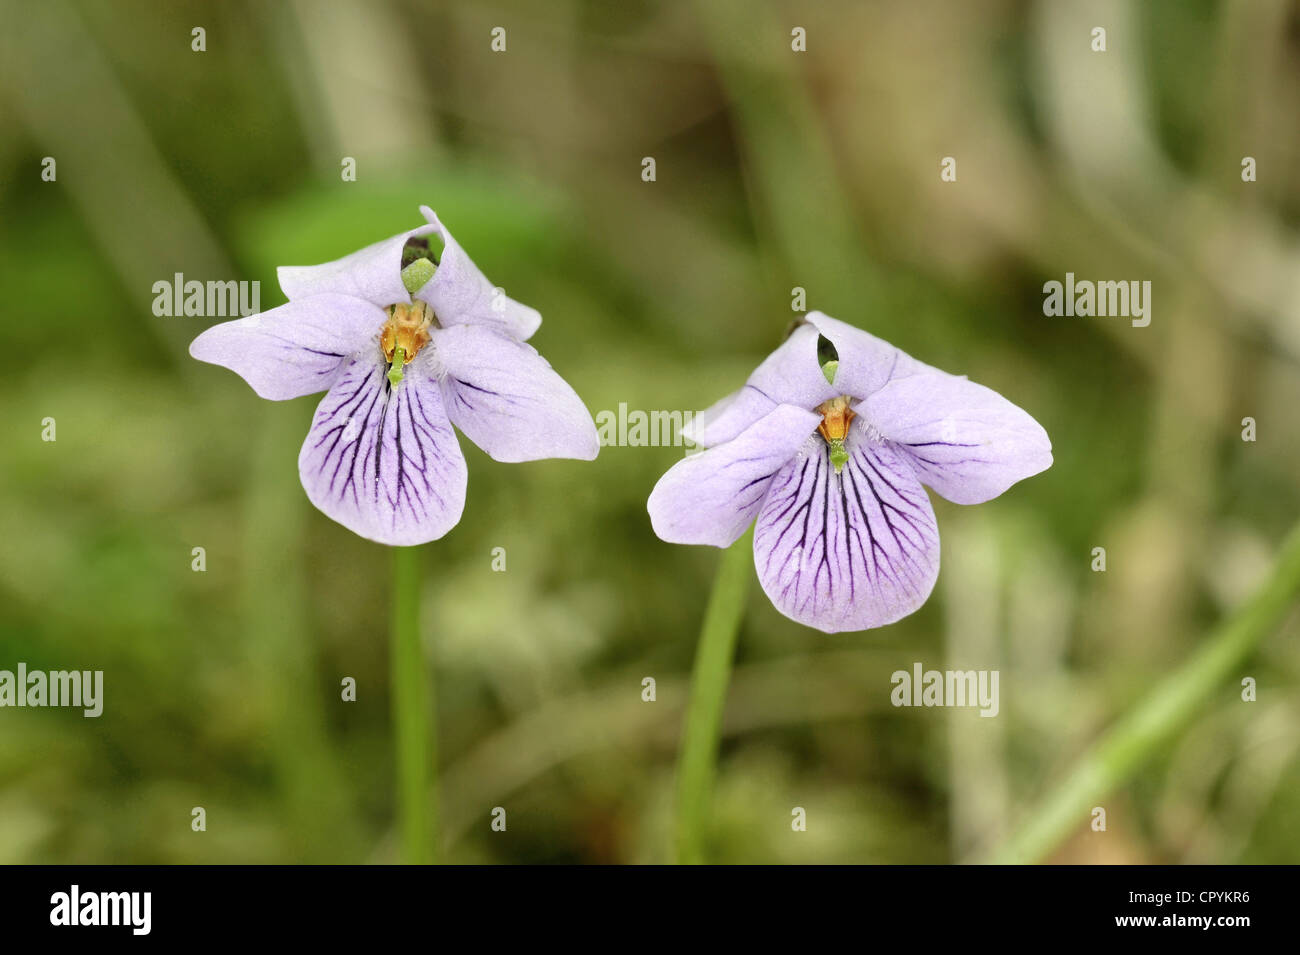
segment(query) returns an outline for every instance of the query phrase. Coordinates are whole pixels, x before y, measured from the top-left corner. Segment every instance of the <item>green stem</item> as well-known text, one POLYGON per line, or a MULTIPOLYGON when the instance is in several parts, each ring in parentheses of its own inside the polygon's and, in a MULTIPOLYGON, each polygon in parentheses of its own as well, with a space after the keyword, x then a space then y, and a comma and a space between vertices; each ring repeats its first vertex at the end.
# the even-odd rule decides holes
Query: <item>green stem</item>
POLYGON ((735 646, 753 573, 752 529, 723 553, 708 603, 697 649, 677 771, 677 861, 683 864, 700 864, 703 860, 703 840, 714 781, 722 715, 733 663, 735 646))
POLYGON ((391 687, 394 730, 400 857, 405 864, 429 864, 435 857, 437 808, 436 769, 436 738, 431 674, 422 652, 419 630, 420 565, 418 548, 395 546, 391 660, 391 687))
POLYGON ((1201 703, 1242 665, 1266 635, 1272 632, 1295 602, 1300 586, 1300 525, 1295 526, 1284 543, 1272 574, 1252 597, 1223 622, 1187 663, 1160 683, 1086 753, 1062 784, 1035 810, 1024 825, 993 856, 994 863, 1028 863, 1042 859, 1085 822, 1097 802, 1132 775, 1173 733, 1192 719, 1201 703))

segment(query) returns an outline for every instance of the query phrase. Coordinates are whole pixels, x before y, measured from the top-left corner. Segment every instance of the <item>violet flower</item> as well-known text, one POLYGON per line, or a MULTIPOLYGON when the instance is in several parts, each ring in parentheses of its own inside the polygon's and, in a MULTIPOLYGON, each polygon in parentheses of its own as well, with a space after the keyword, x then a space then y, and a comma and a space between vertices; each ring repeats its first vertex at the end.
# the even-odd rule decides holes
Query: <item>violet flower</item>
POLYGON ((756 520, 753 552, 760 583, 776 607, 788 617, 826 632, 868 629, 892 623, 918 609, 931 593, 939 570, 939 537, 935 516, 922 483, 956 504, 976 504, 995 498, 1012 485, 1051 466, 1051 445, 1045 430, 1027 413, 988 388, 925 365, 870 334, 815 311, 751 376, 743 388, 700 414, 687 435, 707 449, 673 465, 650 494, 648 508, 656 535, 668 542, 729 547, 756 520), (821 336, 830 341, 839 357, 823 366, 817 354, 821 336))
POLYGON ((263 398, 282 401, 326 390, 299 456, 300 478, 311 502, 323 512, 358 535, 388 545, 414 545, 440 538, 459 522, 465 501, 467 470, 452 423, 496 461, 517 462, 552 457, 595 459, 599 447, 594 421, 578 395, 526 341, 541 325, 540 313, 496 291, 428 207, 420 207, 428 223, 324 265, 278 268, 278 280, 289 302, 266 312, 207 328, 190 346, 193 357, 234 370, 263 398), (445 245, 439 258, 429 249, 428 236, 437 235, 445 245))

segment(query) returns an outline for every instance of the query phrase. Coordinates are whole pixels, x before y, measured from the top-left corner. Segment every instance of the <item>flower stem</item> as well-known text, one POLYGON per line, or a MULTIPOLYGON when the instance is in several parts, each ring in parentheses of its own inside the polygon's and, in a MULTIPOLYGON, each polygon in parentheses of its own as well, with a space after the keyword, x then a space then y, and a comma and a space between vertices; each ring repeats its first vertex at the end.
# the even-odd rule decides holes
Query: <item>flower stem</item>
POLYGON ((436 740, 431 673, 422 653, 419 631, 420 565, 418 548, 395 546, 391 657, 391 688, 394 731, 400 859, 405 864, 427 864, 434 861, 437 835, 436 740))
POLYGON ((677 771, 677 805, 676 838, 677 862, 684 864, 703 863, 703 841, 714 780, 722 716, 733 663, 736 641, 753 572, 752 529, 723 552, 709 599, 697 649, 677 771))
POLYGON ((1203 701, 1233 674, 1294 605, 1300 589, 1300 525, 1295 526, 1284 543, 1275 568, 1263 585, 1224 622, 1183 666, 1160 683, 1085 754, 1062 784, 1035 810, 1024 825, 993 856, 994 863, 1027 863, 1042 859, 1085 822, 1092 807, 1117 786, 1123 783, 1181 727, 1190 721, 1203 701))

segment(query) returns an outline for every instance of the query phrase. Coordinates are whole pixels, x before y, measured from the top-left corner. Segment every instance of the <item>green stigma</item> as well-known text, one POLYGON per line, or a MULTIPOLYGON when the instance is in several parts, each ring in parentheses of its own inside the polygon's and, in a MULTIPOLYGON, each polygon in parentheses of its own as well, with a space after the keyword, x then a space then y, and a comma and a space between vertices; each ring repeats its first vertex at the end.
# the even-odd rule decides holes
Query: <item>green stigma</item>
MULTIPOLYGON (((822 367, 823 373, 829 383, 833 383, 838 366, 838 360, 829 360, 822 367)), ((839 469, 837 466, 837 474, 839 469)))
POLYGON ((833 439, 828 442, 830 453, 830 460, 837 475, 841 473, 844 464, 848 462, 849 456, 842 439, 833 439))
POLYGON ((396 388, 403 379, 404 375, 403 367, 405 363, 405 350, 401 347, 397 347, 394 352, 393 359, 387 374, 388 379, 392 388, 396 388))
POLYGON ((409 294, 413 294, 422 288, 433 276, 436 270, 434 263, 427 258, 422 257, 412 262, 401 270, 401 278, 405 288, 409 294))

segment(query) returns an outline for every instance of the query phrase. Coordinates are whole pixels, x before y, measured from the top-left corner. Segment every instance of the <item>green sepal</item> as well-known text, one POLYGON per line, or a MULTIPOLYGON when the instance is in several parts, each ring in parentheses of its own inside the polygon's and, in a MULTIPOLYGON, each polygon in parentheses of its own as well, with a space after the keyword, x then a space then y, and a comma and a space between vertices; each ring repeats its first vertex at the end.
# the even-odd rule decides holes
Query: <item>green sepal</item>
POLYGON ((405 288, 409 294, 414 294, 426 285, 432 278, 436 270, 434 263, 427 258, 419 258, 402 269, 401 278, 405 288))

